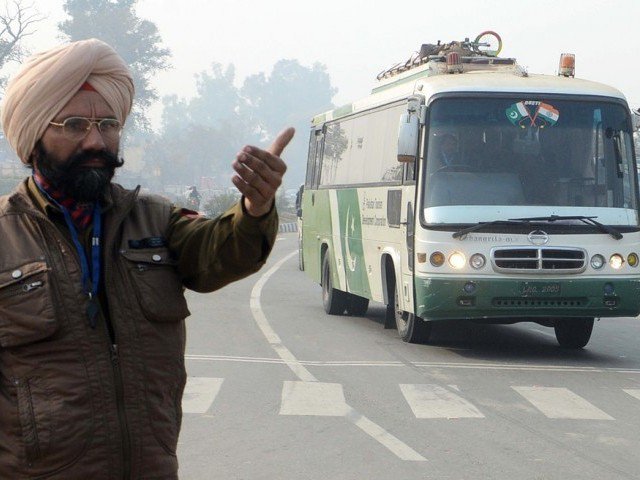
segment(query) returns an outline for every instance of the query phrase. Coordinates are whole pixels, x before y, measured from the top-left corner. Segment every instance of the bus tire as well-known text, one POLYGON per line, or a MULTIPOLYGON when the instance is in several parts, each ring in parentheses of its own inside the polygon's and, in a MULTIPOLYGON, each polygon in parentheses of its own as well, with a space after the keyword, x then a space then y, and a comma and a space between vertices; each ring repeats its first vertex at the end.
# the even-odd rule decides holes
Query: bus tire
POLYGON ((367 313, 369 303, 369 299, 356 295, 352 294, 348 294, 348 300, 346 308, 346 313, 351 316, 363 316, 367 313))
POLYGON ((582 317, 580 318, 564 318, 555 320, 554 327, 556 338, 561 347, 578 349, 586 346, 590 339, 592 333, 594 322, 594 318, 588 317, 582 317))
POLYGON ((413 314, 399 309, 399 295, 397 285, 394 289, 394 295, 393 299, 394 303, 394 311, 396 326, 399 335, 402 340, 408 343, 413 343, 422 344, 428 342, 432 329, 431 323, 418 318, 413 314))
POLYGON ((328 252, 323 256, 322 271, 322 297, 324 309, 327 314, 336 315, 342 315, 347 307, 348 301, 347 293, 333 288, 331 270, 329 256, 328 252))

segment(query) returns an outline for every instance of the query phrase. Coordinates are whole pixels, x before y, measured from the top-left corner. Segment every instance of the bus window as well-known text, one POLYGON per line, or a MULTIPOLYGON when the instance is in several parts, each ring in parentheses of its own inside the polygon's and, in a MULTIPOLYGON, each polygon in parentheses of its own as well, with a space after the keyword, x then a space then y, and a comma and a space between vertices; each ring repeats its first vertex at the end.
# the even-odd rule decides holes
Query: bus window
POLYGON ((430 108, 429 138, 424 181, 425 207, 452 205, 518 205, 636 209, 630 122, 625 108, 617 103, 584 99, 542 99, 520 100, 516 98, 485 97, 481 98, 442 98, 433 102, 430 108), (456 145, 453 157, 460 159, 449 165, 443 165, 441 151, 443 140, 455 135, 456 145))

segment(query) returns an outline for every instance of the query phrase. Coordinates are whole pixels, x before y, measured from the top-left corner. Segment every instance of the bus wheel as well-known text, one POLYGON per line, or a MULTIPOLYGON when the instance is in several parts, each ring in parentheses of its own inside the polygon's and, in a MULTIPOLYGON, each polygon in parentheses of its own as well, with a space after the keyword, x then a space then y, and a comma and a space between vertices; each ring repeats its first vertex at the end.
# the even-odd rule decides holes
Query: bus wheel
POLYGON ((554 326, 556 338, 561 347, 570 348, 583 348, 589 342, 592 332, 595 318, 583 317, 581 318, 570 318, 556 319, 554 326))
POLYGON ((352 294, 348 294, 348 302, 346 307, 346 311, 348 315, 355 316, 363 316, 367 313, 369 303, 369 299, 356 295, 352 294))
POLYGON ((396 325, 399 335, 403 341, 410 343, 426 343, 429 339, 431 333, 432 327, 431 323, 415 317, 415 315, 404 311, 399 308, 399 299, 398 288, 394 288, 394 297, 395 317, 396 325))
POLYGON ((332 281, 332 277, 330 268, 329 253, 327 252, 323 259, 322 270, 322 295, 323 305, 326 313, 334 315, 341 315, 347 307, 348 302, 347 293, 333 288, 332 281))

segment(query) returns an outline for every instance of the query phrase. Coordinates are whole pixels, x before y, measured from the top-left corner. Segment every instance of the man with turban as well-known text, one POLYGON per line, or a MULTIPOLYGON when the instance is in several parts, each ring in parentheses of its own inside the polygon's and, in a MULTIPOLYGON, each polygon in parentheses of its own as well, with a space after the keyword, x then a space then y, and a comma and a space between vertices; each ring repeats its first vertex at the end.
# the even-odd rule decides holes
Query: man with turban
POLYGON ((246 145, 233 161, 234 183, 243 196, 240 202, 216 219, 207 219, 194 212, 178 209, 160 197, 127 190, 111 182, 115 169, 123 164, 118 157, 121 130, 130 112, 134 90, 131 75, 122 58, 106 43, 94 39, 67 44, 32 57, 9 83, 0 109, 4 133, 21 160, 34 171, 11 195, 0 198, 0 478, 13 480, 37 478, 74 480, 177 479, 176 448, 181 421, 181 399, 185 383, 185 318, 190 314, 183 294, 184 288, 207 293, 259 270, 273 247, 278 226, 273 197, 287 167, 279 156, 293 135, 293 129, 284 130, 267 151, 246 145))

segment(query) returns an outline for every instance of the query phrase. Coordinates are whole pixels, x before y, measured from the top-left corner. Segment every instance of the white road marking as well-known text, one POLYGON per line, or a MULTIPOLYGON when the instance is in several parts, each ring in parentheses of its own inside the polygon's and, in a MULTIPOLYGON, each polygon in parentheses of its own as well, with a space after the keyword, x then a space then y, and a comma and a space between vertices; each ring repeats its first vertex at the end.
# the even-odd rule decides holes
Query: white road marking
POLYGON ((575 366, 543 365, 496 363, 475 363, 453 362, 412 362, 413 366, 420 367, 446 368, 493 370, 507 370, 530 371, 565 372, 602 373, 633 373, 640 374, 640 369, 601 368, 575 366))
POLYGON ((279 336, 275 332, 269 323, 261 308, 260 299, 262 289, 270 277, 287 261, 298 254, 294 251, 280 260, 263 275, 254 286, 251 293, 250 306, 252 313, 257 324, 269 343, 278 355, 300 380, 305 381, 318 381, 295 357, 282 343, 279 336))
POLYGON ((333 383, 285 381, 283 385, 280 415, 287 415, 330 416, 344 416, 348 413, 349 409, 344 396, 342 385, 333 383))
POLYGON ((583 398, 566 388, 532 386, 534 387, 520 386, 511 387, 515 390, 540 411, 549 418, 558 419, 577 419, 600 420, 614 420, 613 418, 583 398))
POLYGON ((458 395, 449 391, 441 386, 433 384, 401 384, 400 388, 405 398, 412 410, 416 418, 424 419, 445 418, 453 419, 460 418, 484 418, 484 415, 472 404, 458 395))
POLYGON ((630 395, 634 397, 639 400, 640 400, 640 389, 624 389, 625 392, 630 395))
POLYGON ((372 438, 381 444, 403 461, 409 461, 424 462, 426 459, 403 442, 366 417, 362 415, 351 407, 347 417, 351 422, 372 438))
POLYGON ((182 407, 183 413, 199 414, 203 414, 207 412, 218 394, 224 379, 220 378, 194 377, 188 377, 182 401, 182 407))
MULTIPOLYGON (((277 262, 256 282, 251 293, 250 307, 254 318, 258 326, 265 336, 270 345, 284 362, 302 382, 317 382, 316 378, 308 371, 282 343, 279 337, 272 328, 262 310, 260 300, 262 289, 270 277, 288 260, 298 255, 298 251, 294 251, 277 262)), ((417 461, 427 461, 424 457, 400 440, 352 408, 347 405, 349 412, 345 417, 369 436, 377 441, 402 460, 417 461)))
MULTIPOLYGON (((468 369, 491 370, 510 370, 585 373, 613 373, 640 374, 640 369, 600 368, 577 366, 543 365, 499 363, 431 362, 410 362, 369 360, 333 361, 301 360, 295 359, 299 365, 319 367, 407 367, 411 366, 433 368, 468 369)), ((287 363, 281 358, 249 357, 243 356, 207 355, 187 354, 184 359, 195 361, 222 361, 254 363, 281 364, 287 363)), ((274 339, 280 340, 274 332, 274 339)))

